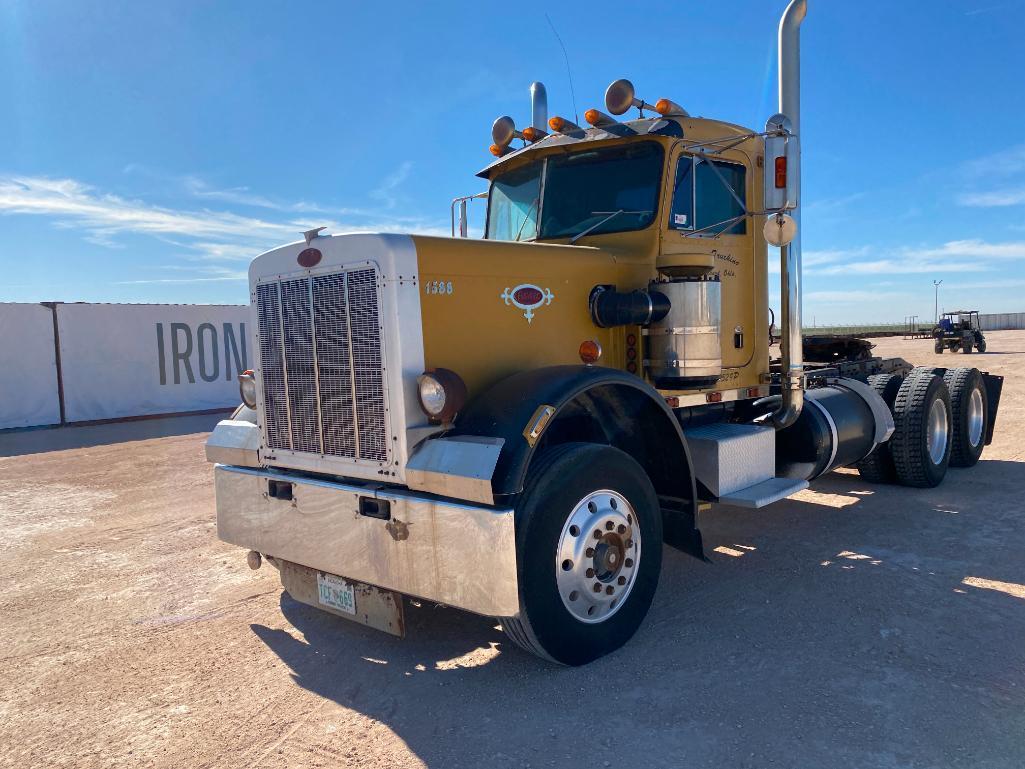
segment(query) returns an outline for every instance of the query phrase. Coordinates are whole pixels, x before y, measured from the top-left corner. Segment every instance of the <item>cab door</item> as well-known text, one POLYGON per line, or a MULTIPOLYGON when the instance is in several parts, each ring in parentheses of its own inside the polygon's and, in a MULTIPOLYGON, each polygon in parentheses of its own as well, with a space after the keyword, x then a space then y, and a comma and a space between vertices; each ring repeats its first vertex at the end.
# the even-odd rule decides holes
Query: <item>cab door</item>
POLYGON ((756 353, 763 351, 767 359, 767 344, 760 344, 768 321, 757 322, 768 313, 764 279, 765 265, 755 262, 755 219, 745 215, 755 198, 754 176, 748 154, 737 149, 715 154, 692 151, 693 142, 680 141, 673 146, 666 181, 660 254, 657 261, 659 270, 670 275, 719 274, 722 284, 721 333, 723 372, 720 388, 758 385, 756 353))

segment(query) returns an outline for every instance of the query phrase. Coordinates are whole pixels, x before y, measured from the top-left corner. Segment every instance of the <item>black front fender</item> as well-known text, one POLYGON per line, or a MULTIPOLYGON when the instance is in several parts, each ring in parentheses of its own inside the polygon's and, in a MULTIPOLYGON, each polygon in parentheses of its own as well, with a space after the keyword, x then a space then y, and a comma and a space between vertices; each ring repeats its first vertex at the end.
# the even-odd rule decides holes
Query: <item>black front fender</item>
POLYGON ((692 501, 696 500, 696 491, 686 439, 672 411, 654 388, 636 376, 608 367, 565 365, 529 370, 508 377, 473 399, 460 415, 451 434, 479 435, 504 438, 504 443, 492 480, 495 497, 514 495, 522 491, 528 468, 535 451, 544 445, 544 432, 532 446, 524 435, 528 425, 540 406, 550 406, 555 410, 546 430, 569 410, 585 402, 593 419, 615 423, 618 435, 625 429, 633 434, 638 445, 656 440, 661 462, 669 462, 669 472, 652 479, 659 494, 692 501))

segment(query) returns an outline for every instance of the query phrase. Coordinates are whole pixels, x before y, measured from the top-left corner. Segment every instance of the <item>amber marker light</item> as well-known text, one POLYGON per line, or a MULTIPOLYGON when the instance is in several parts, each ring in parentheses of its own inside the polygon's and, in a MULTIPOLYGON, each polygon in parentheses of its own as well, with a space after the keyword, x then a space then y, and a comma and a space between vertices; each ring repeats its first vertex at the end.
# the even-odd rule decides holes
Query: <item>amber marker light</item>
POLYGON ((668 99, 662 98, 657 101, 655 105, 655 111, 664 116, 668 116, 672 115, 685 117, 689 115, 681 106, 668 99))
POLYGON ((532 126, 523 129, 522 134, 526 140, 532 143, 537 141, 547 136, 547 132, 541 130, 532 126))
POLYGON ((586 340, 581 343, 578 351, 579 356, 583 363, 590 365, 594 364, 601 358, 602 352, 601 345, 595 340, 586 340))
POLYGON ((549 126, 554 133, 564 133, 582 130, 579 125, 560 116, 554 116, 548 120, 549 126))
POLYGON ((786 188, 787 184, 787 158, 784 156, 777 156, 774 161, 774 182, 775 188, 780 189, 786 188))
POLYGON ((613 125, 618 123, 615 119, 599 110, 593 108, 585 111, 585 120, 591 125, 597 127, 613 125))

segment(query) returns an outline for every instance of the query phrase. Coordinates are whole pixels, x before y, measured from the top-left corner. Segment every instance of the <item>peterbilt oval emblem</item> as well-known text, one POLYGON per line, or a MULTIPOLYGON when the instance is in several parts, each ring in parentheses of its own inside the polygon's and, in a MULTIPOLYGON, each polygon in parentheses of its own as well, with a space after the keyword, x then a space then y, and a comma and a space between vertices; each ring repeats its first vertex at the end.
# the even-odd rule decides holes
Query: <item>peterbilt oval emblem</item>
POLYGON ((297 261, 300 266, 307 268, 311 268, 317 265, 322 260, 322 254, 317 248, 306 248, 298 254, 297 261))
POLYGON ((554 298, 554 293, 549 289, 544 289, 533 284, 522 284, 512 288, 506 288, 500 296, 504 301, 506 305, 512 305, 524 311, 524 316, 530 324, 534 316, 534 311, 540 307, 550 305, 554 298))

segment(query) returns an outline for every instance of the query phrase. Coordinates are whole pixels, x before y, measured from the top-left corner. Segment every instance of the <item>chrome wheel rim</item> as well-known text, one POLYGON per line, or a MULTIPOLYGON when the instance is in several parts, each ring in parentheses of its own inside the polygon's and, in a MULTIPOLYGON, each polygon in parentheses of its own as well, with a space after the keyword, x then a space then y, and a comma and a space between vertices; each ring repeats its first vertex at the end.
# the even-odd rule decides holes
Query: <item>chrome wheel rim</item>
POLYGON ((984 405, 981 390, 977 387, 972 390, 968 405, 967 422, 969 443, 973 447, 977 447, 980 443, 982 436, 984 425, 984 405))
POLYGON ((564 524, 556 552, 556 571, 557 587, 564 606, 579 621, 590 624, 600 623, 610 618, 623 606, 634 584, 641 553, 641 534, 635 512, 627 499, 616 491, 600 490, 589 494, 576 504, 564 524))
POLYGON ((927 431, 927 446, 931 461, 935 465, 940 465, 945 455, 948 438, 948 420, 947 409, 943 401, 937 397, 930 408, 927 431))

